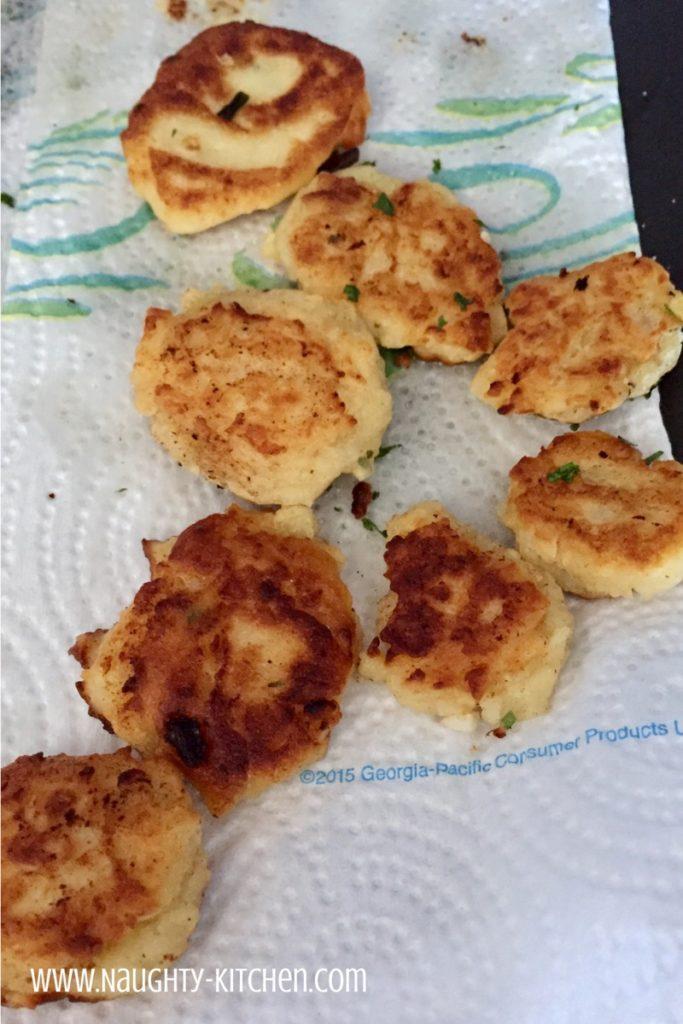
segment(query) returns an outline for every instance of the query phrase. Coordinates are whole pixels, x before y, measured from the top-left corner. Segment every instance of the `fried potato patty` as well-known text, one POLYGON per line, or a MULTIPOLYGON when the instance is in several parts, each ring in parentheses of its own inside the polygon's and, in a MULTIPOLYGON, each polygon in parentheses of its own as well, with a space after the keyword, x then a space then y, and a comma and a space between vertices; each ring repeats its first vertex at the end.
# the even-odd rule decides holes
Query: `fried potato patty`
POLYGON ((351 473, 361 479, 368 476, 391 414, 391 398, 382 362, 371 336, 349 303, 328 301, 291 290, 266 292, 244 291, 224 294, 220 299, 195 297, 180 316, 163 309, 149 309, 131 376, 138 410, 151 418, 151 432, 177 462, 253 502, 264 504, 311 504, 340 474, 351 473))
POLYGON ((672 304, 681 301, 666 271, 654 260, 628 252, 555 277, 543 276, 523 282, 512 290, 505 301, 512 327, 492 356, 480 367, 471 385, 473 393, 500 413, 534 414, 567 423, 580 422, 620 406, 626 399, 646 394, 679 358, 683 336, 680 320, 672 311, 672 304))
POLYGON ((363 140, 370 107, 362 65, 354 56, 304 33, 247 21, 219 25, 205 30, 175 54, 163 60, 153 84, 134 107, 121 138, 133 187, 151 206, 159 219, 172 231, 182 233, 198 232, 252 211, 270 208, 306 184, 335 149, 357 146, 363 140))
POLYGON ((500 278, 500 259, 483 237, 481 226, 472 210, 459 204, 449 189, 427 181, 403 182, 380 173, 371 167, 359 166, 337 174, 321 173, 297 195, 274 232, 274 253, 304 290, 337 299, 350 284, 358 309, 380 344, 391 349, 412 346, 419 357, 451 364, 472 361, 491 351, 506 329, 500 278))
POLYGON ((165 759, 136 760, 127 748, 111 754, 83 756, 23 756, 2 770, 2 1003, 30 1007, 68 995, 72 999, 93 1001, 117 994, 112 991, 79 993, 73 984, 59 990, 56 978, 46 991, 34 992, 29 969, 93 968, 95 987, 100 983, 99 970, 164 967, 183 952, 197 922, 199 905, 209 874, 201 842, 201 821, 185 790, 180 776, 165 759))
POLYGON ((146 754, 160 754, 172 760, 198 789, 212 813, 221 814, 242 798, 253 796, 324 754, 332 729, 341 716, 338 701, 355 661, 358 631, 349 593, 339 576, 339 553, 313 537, 313 517, 309 510, 292 508, 273 513, 249 512, 233 506, 226 513, 206 517, 167 542, 143 542, 153 574, 112 629, 81 635, 71 651, 85 668, 78 689, 92 710, 119 736, 146 754))
POLYGON ((454 519, 438 502, 425 502, 390 520, 385 558, 390 591, 380 604, 377 633, 360 662, 361 675, 386 683, 398 701, 418 711, 438 716, 451 728, 473 728, 478 718, 495 726, 511 711, 517 719, 526 719, 545 712, 566 654, 573 624, 559 588, 545 573, 524 562, 515 551, 503 548, 454 519))
POLYGON ((500 518, 514 532, 521 555, 550 573, 564 590, 586 597, 650 596, 677 585, 683 578, 683 465, 675 461, 652 461, 650 465, 632 445, 601 430, 562 434, 536 456, 522 458, 510 472, 510 488, 500 518))

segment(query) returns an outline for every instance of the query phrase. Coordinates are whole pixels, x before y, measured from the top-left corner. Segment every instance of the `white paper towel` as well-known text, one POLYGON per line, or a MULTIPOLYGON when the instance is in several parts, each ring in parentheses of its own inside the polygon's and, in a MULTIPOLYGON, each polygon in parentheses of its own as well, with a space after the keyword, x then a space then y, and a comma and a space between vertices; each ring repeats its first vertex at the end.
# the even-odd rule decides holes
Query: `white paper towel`
MULTIPOLYGON (((39 1010, 39 1019, 87 1021, 390 1022, 425 1024, 664 1024, 681 1021, 682 933, 681 757, 683 730, 681 623, 683 588, 649 602, 570 602, 577 623, 573 647, 549 716, 518 726, 503 741, 459 735, 401 707, 379 685, 351 682, 328 754, 310 783, 294 779, 205 828, 213 872, 199 928, 181 965, 196 967, 364 967, 366 994, 215 994, 207 983, 197 994, 144 995, 95 1006, 56 1004, 39 1010), (649 726, 620 739, 623 726, 649 726)), ((184 287, 229 281, 232 256, 244 248, 255 257, 273 213, 256 215, 193 238, 172 237, 148 215, 127 183, 117 138, 127 110, 150 82, 159 61, 208 23, 208 15, 173 24, 151 2, 49 0, 39 65, 30 154, 19 205, 5 306, 4 434, 4 762, 26 751, 86 753, 116 745, 91 718, 72 687, 79 671, 65 651, 80 630, 110 625, 147 575, 139 539, 167 536, 225 505, 227 496, 180 469, 154 442, 132 405, 128 377, 146 306, 177 303, 184 287)), ((438 157, 446 181, 475 206, 505 258, 508 281, 540 269, 574 265, 636 244, 605 2, 381 0, 340 4, 334 0, 250 0, 242 14, 312 32, 357 54, 365 65, 374 111, 363 155, 397 177, 426 176, 438 157)), ((551 439, 557 428, 534 418, 501 418, 468 395, 472 368, 416 364, 391 380, 396 412, 386 442, 402 444, 376 466, 373 518, 380 523, 417 500, 438 498, 457 515, 508 543, 495 514, 512 463, 551 439)), ((347 553, 346 577, 368 635, 377 596, 384 591, 381 537, 366 532, 349 514, 351 481, 343 479, 317 503, 322 533, 347 553)), ((669 450, 654 394, 602 418, 598 424, 650 450, 669 450)), ((28 1013, 7 1012, 7 1021, 29 1020, 28 1013)))

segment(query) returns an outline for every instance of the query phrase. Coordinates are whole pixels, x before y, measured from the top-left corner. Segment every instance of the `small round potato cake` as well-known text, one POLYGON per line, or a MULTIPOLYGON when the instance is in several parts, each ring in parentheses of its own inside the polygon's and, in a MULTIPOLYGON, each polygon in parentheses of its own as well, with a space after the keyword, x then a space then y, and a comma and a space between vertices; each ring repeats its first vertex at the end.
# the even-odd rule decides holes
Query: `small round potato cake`
POLYGON ((473 361, 491 352, 506 330, 498 256, 482 235, 481 225, 472 209, 460 205, 449 188, 428 181, 404 182, 387 176, 368 166, 358 166, 336 174, 322 173, 296 196, 274 232, 274 253, 304 290, 335 299, 345 295, 355 304, 380 344, 390 349, 412 346, 419 357, 451 364, 473 361))
POLYGON ((222 814, 242 798, 254 796, 325 754, 331 730, 341 717, 338 701, 357 658, 357 625, 349 593, 339 575, 341 557, 335 549, 314 538, 313 513, 299 506, 272 513, 247 511, 233 505, 225 514, 209 515, 167 542, 142 542, 153 573, 113 628, 80 636, 71 651, 85 669, 78 688, 93 713, 111 730, 145 754, 159 754, 171 759, 198 789, 212 814, 222 814))
POLYGON ((683 339, 681 317, 672 311, 683 297, 675 291, 666 271, 654 260, 627 252, 570 272, 563 271, 557 276, 541 276, 521 283, 510 292, 505 301, 512 327, 495 352, 478 370, 471 385, 472 393, 502 414, 534 414, 565 423, 579 423, 620 406, 626 399, 646 394, 678 360, 683 339))
POLYGON ((391 397, 382 360, 371 336, 349 302, 332 302, 289 289, 266 292, 248 291, 193 298, 183 314, 173 315, 169 310, 149 309, 131 378, 138 410, 151 418, 151 432, 176 461, 238 495, 259 504, 310 505, 340 474, 350 473, 361 479, 368 476, 391 415, 391 397))
POLYGON ((561 435, 534 457, 523 457, 510 472, 510 489, 500 519, 514 532, 521 555, 550 573, 564 590, 587 598, 640 596, 648 598, 683 581, 683 465, 677 462, 642 458, 637 449, 624 440, 601 431, 582 431, 561 435))
POLYGON ((516 720, 526 719, 546 712, 572 634, 572 621, 559 588, 544 572, 524 562, 516 551, 503 548, 454 519, 438 502, 425 502, 390 520, 385 558, 390 592, 380 603, 377 633, 360 662, 361 675, 386 683, 398 701, 418 711, 438 716, 448 726, 459 729, 474 728, 478 719, 497 727, 511 712, 516 720))
POLYGON ((100 972, 164 967, 182 954, 197 923, 201 898, 209 876, 201 839, 201 823, 177 771, 164 759, 136 760, 126 748, 111 754, 83 756, 23 756, 2 770, 2 1001, 6 1006, 29 1007, 64 997, 91 1002, 117 995, 100 977, 100 972), (30 970, 93 969, 93 992, 77 991, 75 979, 62 990, 56 977, 41 991, 34 991, 30 970))
POLYGON ((122 141, 132 186, 151 206, 158 218, 174 233, 199 232, 243 214, 272 207, 307 183, 335 149, 354 147, 362 143, 370 107, 361 63, 352 55, 302 32, 247 21, 233 22, 206 29, 175 54, 163 60, 153 84, 133 108, 122 141))

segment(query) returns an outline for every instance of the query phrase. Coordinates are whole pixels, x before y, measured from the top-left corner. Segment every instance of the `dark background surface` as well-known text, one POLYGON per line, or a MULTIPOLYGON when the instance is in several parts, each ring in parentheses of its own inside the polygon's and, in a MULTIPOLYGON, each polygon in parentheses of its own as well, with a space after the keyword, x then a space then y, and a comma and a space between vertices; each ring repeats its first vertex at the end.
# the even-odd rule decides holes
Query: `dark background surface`
MULTIPOLYGON (((676 286, 683 290, 683 0, 611 0, 611 20, 632 192, 643 253, 658 259, 669 271, 676 286)), ((660 396, 662 412, 676 458, 683 461, 683 364, 683 359, 660 383, 660 396)))

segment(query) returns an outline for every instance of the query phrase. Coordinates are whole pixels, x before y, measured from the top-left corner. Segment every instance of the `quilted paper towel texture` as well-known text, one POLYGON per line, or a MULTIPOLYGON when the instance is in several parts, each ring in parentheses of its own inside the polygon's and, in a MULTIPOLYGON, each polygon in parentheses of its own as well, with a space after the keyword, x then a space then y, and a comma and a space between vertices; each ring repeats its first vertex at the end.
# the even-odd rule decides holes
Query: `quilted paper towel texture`
MULTIPOLYGON (((681 933, 681 619, 681 588, 649 602, 570 602, 577 628, 550 715, 514 729, 504 741, 456 734, 401 707, 378 685, 352 681, 343 702, 344 717, 312 781, 293 780, 205 828, 213 872, 201 922, 182 965, 213 970, 227 966, 359 966, 368 971, 365 995, 215 994, 207 983, 197 994, 145 995, 96 1006, 56 1004, 38 1011, 43 1020, 242 1022, 362 1022, 656 1024, 680 1021, 681 933), (650 723, 664 727, 623 738, 616 730, 650 723), (546 756, 520 760, 530 747, 546 756)), ((78 631, 111 624, 147 575, 139 539, 166 536, 225 505, 229 497, 180 469, 154 443, 132 405, 128 376, 145 309, 154 304, 177 306, 184 287, 230 282, 233 257, 241 251, 257 261, 272 211, 193 237, 170 237, 128 187, 118 139, 127 111, 150 81, 159 62, 208 22, 168 22, 152 2, 49 2, 46 12, 27 168, 18 204, 4 312, 4 760, 32 751, 80 753, 114 747, 74 692, 77 668, 65 652, 78 631)), ((625 161, 606 4, 592 0, 448 3, 247 0, 242 15, 311 32, 355 52, 365 64, 374 110, 362 155, 398 177, 427 176, 439 158, 442 180, 475 206, 502 254, 508 284, 540 270, 576 265, 637 244, 625 161)), ((510 540, 495 518, 510 466, 555 435, 554 426, 531 418, 501 418, 468 395, 473 368, 417 364, 391 379, 396 414, 385 443, 402 445, 376 465, 373 517, 379 524, 415 501, 432 497, 499 540, 510 540)), ((367 637, 371 634, 376 599, 384 590, 381 540, 349 516, 351 482, 343 478, 317 504, 322 533, 347 554, 345 572, 367 637)), ((655 393, 601 419, 600 425, 650 450, 669 450, 655 393)), ((30 1020, 29 1013, 13 1011, 7 1021, 30 1020)))

